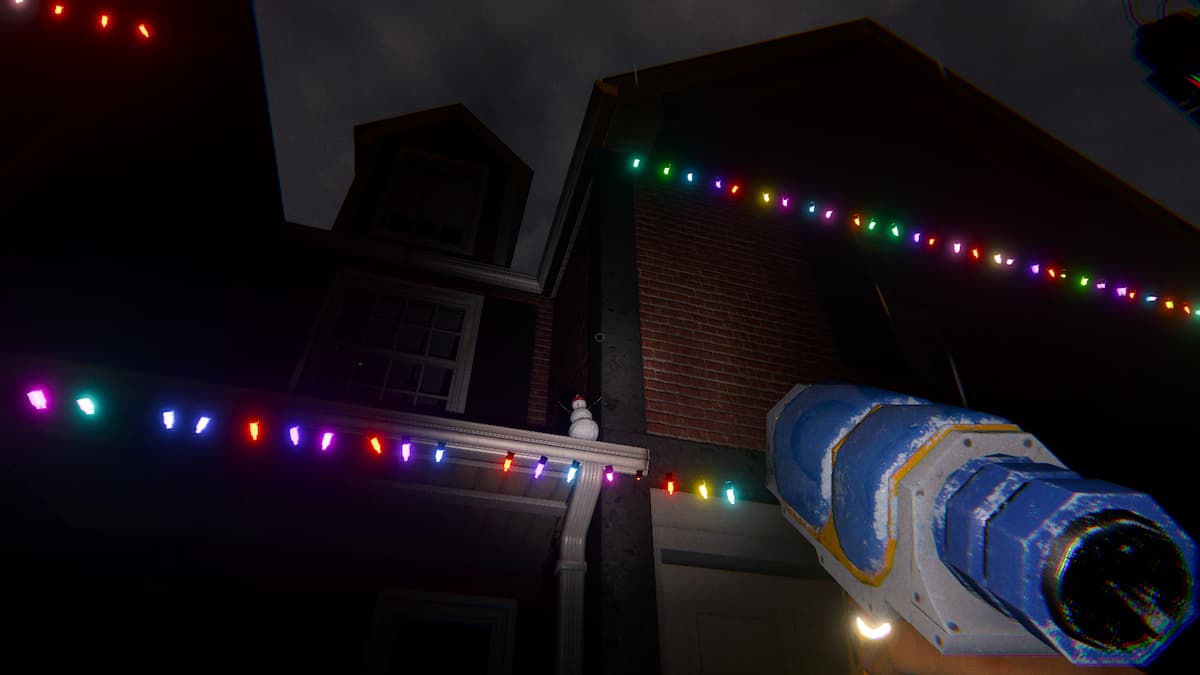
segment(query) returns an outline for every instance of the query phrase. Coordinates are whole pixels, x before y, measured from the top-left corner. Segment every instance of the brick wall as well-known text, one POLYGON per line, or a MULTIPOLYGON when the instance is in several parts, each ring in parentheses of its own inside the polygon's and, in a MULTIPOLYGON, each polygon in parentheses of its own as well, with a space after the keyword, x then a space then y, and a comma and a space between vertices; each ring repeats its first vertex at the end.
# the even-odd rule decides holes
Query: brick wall
POLYGON ((647 432, 676 438, 765 451, 765 413, 795 384, 830 379, 855 379, 855 373, 841 363, 796 221, 756 212, 752 204, 731 203, 720 198, 696 194, 687 188, 646 182, 635 185, 635 228, 647 424, 647 432))

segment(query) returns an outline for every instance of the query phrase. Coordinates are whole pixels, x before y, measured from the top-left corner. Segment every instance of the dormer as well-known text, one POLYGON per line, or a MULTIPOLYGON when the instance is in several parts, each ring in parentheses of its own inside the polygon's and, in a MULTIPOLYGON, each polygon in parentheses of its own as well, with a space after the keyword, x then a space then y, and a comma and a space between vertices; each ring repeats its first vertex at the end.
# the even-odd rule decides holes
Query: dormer
POLYGON ((356 126, 354 131, 355 153, 355 176, 334 224, 335 231, 382 239, 411 247, 504 266, 510 266, 532 177, 532 170, 462 104, 456 104, 356 126))

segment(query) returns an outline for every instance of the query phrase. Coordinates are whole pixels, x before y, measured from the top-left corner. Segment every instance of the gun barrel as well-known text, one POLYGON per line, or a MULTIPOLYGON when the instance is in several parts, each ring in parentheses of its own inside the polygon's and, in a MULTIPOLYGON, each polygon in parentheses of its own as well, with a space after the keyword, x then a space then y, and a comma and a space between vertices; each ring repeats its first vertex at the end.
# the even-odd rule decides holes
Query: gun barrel
POLYGON ((882 618, 897 615, 909 621, 938 648, 949 653, 1043 653, 1051 648, 1080 664, 1145 664, 1153 660, 1195 617, 1196 544, 1149 495, 1099 480, 1086 479, 1065 467, 1033 437, 1003 418, 865 387, 833 384, 795 387, 768 415, 768 487, 779 499, 785 515, 818 549, 820 562, 857 602, 882 618))

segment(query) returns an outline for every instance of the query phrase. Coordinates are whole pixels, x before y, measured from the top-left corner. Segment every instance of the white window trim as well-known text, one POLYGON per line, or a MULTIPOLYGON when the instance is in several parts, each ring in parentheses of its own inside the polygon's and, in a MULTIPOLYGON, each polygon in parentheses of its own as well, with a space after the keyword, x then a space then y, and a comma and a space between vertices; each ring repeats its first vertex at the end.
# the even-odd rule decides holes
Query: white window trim
MULTIPOLYGON (((460 414, 464 413, 470 382, 484 297, 474 294, 414 284, 357 272, 351 273, 343 272, 335 279, 333 292, 320 320, 322 347, 330 342, 334 318, 341 309, 347 290, 357 289, 391 295, 407 299, 424 300, 438 304, 455 306, 463 309, 464 313, 461 341, 447 400, 446 411, 460 414)), ((398 351, 397 356, 406 356, 398 351)))

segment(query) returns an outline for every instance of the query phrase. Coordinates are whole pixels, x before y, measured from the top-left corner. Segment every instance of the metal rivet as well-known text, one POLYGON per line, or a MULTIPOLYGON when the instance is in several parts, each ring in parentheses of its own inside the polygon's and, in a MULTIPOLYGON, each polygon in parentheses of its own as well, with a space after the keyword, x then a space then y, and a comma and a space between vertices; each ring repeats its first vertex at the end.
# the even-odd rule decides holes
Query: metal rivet
POLYGON ((939 635, 935 636, 936 645, 941 646, 942 644, 942 638, 939 635))
POLYGON ((959 632, 959 627, 956 623, 951 621, 947 623, 947 627, 953 632, 959 632))
POLYGON ((963 440, 963 445, 966 447, 970 447, 974 444, 970 438, 967 438, 963 440))
POLYGON ((914 593, 913 596, 915 602, 919 603, 921 600, 920 594, 918 593, 914 593))
POLYGON ((1031 439, 1025 439, 1023 442, 1023 446, 1026 448, 1031 448, 1033 444, 1031 439))

